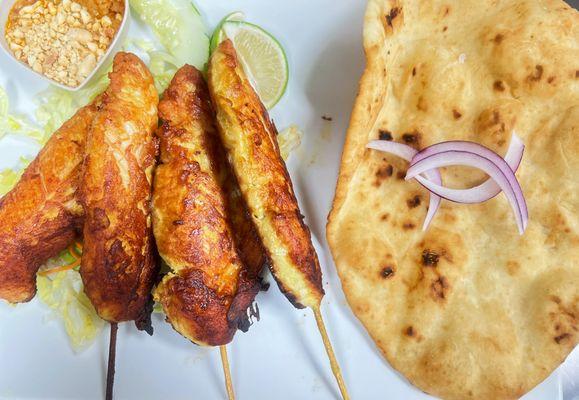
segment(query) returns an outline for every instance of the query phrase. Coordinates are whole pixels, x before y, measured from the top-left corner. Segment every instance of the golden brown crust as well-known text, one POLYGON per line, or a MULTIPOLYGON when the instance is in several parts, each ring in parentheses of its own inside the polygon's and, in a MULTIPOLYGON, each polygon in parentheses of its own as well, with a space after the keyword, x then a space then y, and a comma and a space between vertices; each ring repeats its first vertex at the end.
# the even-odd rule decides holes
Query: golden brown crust
POLYGON ((148 300, 156 271, 152 253, 152 238, 150 214, 150 203, 152 172, 155 163, 156 147, 153 132, 157 125, 157 111, 158 97, 151 74, 141 60, 129 53, 118 53, 115 57, 109 85, 88 134, 81 191, 81 199, 86 215, 84 229, 84 247, 80 272, 85 286, 85 291, 101 317, 109 322, 118 322, 140 318, 148 300))
POLYGON ((153 200, 154 231, 160 254, 172 270, 155 290, 155 298, 162 303, 168 319, 176 330, 197 344, 206 345, 221 345, 230 342, 238 325, 227 317, 237 292, 241 271, 245 270, 237 253, 231 230, 228 224, 228 200, 222 186, 228 175, 225 158, 220 154, 217 134, 213 119, 214 115, 206 85, 200 72, 187 64, 176 73, 159 106, 159 115, 162 122, 157 134, 161 143, 161 163, 156 170, 153 200))
POLYGON ((30 300, 36 292, 36 273, 41 264, 65 248, 75 237, 80 226, 83 211, 76 197, 87 132, 96 111, 95 103, 81 109, 57 131, 53 135, 24 173, 16 186, 0 200, 0 298, 12 302, 24 302, 30 300))
POLYGON ((238 61, 234 48, 230 41, 223 41, 210 59, 209 74, 209 87, 217 112, 217 119, 222 140, 231 159, 233 168, 256 227, 272 262, 271 268, 281 290, 296 307, 308 306, 317 307, 323 295, 319 263, 311 241, 310 232, 305 225, 296 200, 290 178, 278 149, 277 132, 258 96, 250 85, 238 61))
POLYGON ((266 253, 252 220, 239 188, 237 180, 228 162, 221 144, 217 145, 216 160, 224 165, 225 171, 225 178, 222 186, 227 199, 228 220, 233 233, 236 247, 243 266, 239 276, 238 289, 228 312, 229 323, 246 333, 251 323, 251 316, 255 316, 259 319, 259 310, 251 308, 256 295, 261 289, 265 289, 261 277, 263 271, 269 264, 266 253))

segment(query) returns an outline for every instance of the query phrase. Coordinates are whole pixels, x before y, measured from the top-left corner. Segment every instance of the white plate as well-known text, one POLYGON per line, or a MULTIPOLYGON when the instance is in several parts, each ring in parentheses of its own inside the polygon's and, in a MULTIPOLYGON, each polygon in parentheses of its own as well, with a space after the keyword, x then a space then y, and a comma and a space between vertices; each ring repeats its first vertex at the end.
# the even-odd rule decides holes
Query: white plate
MULTIPOLYGON (((412 386, 386 363, 346 304, 325 240, 325 223, 332 199, 342 145, 364 60, 361 42, 364 0, 304 0, 282 1, 260 0, 235 1, 227 0, 197 0, 198 5, 211 27, 230 11, 243 10, 249 20, 265 27, 281 41, 289 56, 291 75, 287 93, 271 114, 280 129, 297 122, 305 131, 305 141, 290 160, 290 169, 303 212, 317 241, 327 294, 323 303, 323 311, 352 399, 397 399, 414 400, 431 398, 412 386), (323 115, 332 117, 332 123, 321 120, 323 115)), ((338 393, 313 317, 308 310, 295 310, 272 283, 270 290, 257 296, 262 319, 253 325, 247 334, 239 333, 228 347, 236 393, 239 399, 337 399, 338 393)), ((0 399, 103 399, 108 332, 103 332, 99 341, 81 354, 72 352, 60 321, 45 320, 49 310, 37 300, 14 308, 0 303, 0 399)), ((154 320, 155 334, 152 338, 136 331, 132 324, 123 324, 119 330, 115 389, 116 399, 224 399, 225 395, 218 350, 199 348, 182 338, 157 316, 154 320)), ((15 111, 31 110, 33 95, 44 87, 40 82, 20 82, 20 71, 0 54, 0 82, 9 92, 15 111)), ((0 144, 0 168, 13 165, 19 154, 38 150, 32 145, 5 138, 0 144)), ((527 396, 526 400, 562 400, 559 374, 555 373, 527 396)), ((140 24, 132 24, 129 38, 142 33, 140 24)))

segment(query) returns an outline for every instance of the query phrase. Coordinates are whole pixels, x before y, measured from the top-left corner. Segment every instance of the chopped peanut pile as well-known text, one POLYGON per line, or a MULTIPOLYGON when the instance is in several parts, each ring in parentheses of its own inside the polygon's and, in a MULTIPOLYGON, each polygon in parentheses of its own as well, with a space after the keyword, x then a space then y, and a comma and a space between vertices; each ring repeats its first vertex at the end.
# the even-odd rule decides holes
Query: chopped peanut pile
POLYGON ((10 13, 5 35, 8 44, 15 57, 28 65, 35 71, 57 82, 74 88, 82 83, 93 70, 110 45, 123 18, 124 4, 121 0, 111 0, 116 6, 101 17, 95 17, 82 5, 70 0, 39 0, 31 4, 23 5, 16 4, 10 13))

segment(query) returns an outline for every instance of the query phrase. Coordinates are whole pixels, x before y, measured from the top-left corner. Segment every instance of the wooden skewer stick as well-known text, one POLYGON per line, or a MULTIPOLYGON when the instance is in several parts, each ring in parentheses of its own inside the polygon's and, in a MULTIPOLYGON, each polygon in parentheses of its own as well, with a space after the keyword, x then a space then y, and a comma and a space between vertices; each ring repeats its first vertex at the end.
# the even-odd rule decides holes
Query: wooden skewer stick
POLYGON ((348 400, 350 399, 341 371, 340 367, 334 353, 331 342, 328 336, 326 329, 319 306, 312 309, 313 310, 319 331, 322 337, 323 342, 331 365, 332 370, 337 382, 339 389, 344 400, 348 400))
POLYGON ((220 346, 220 351, 222 364, 225 380, 225 384, 228 397, 229 400, 234 400, 235 398, 229 364, 226 345, 220 346))
POLYGON ((109 346, 108 365, 107 370, 106 389, 106 393, 105 400, 112 400, 113 398, 114 379, 115 371, 116 349, 116 343, 118 326, 117 323, 110 322, 110 335, 109 346))

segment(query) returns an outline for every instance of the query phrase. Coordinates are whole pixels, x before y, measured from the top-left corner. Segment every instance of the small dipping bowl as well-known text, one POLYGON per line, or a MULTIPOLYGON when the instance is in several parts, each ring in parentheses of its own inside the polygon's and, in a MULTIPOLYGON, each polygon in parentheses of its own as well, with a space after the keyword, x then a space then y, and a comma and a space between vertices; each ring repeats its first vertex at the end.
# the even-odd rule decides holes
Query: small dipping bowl
POLYGON ((10 49, 5 37, 6 25, 10 13, 15 3, 20 0, 0 0, 0 46, 10 59, 21 66, 26 73, 58 87, 73 92, 82 89, 100 70, 109 66, 113 56, 120 50, 128 32, 130 16, 130 11, 129 0, 124 0, 124 15, 117 31, 107 50, 97 63, 95 67, 85 80, 75 87, 71 87, 55 81, 33 70, 31 66, 17 59, 10 49))

